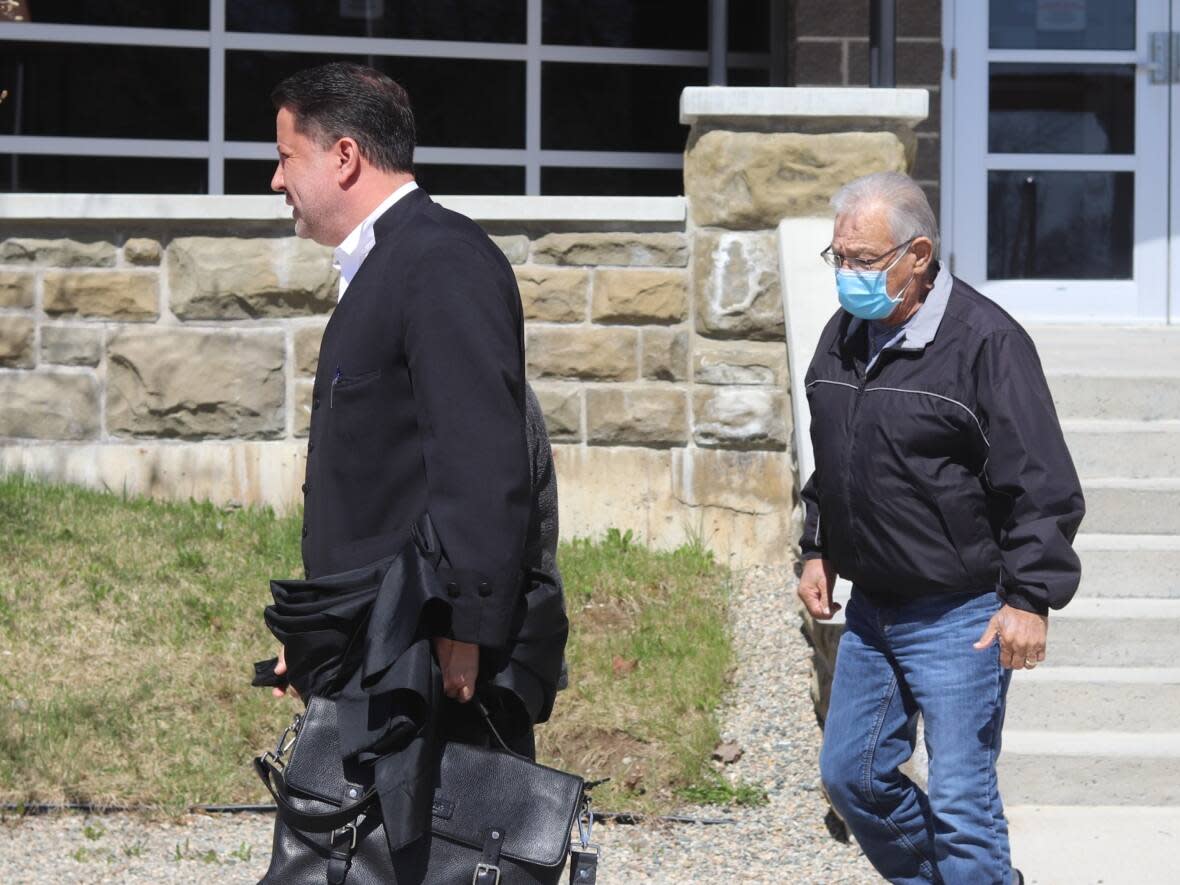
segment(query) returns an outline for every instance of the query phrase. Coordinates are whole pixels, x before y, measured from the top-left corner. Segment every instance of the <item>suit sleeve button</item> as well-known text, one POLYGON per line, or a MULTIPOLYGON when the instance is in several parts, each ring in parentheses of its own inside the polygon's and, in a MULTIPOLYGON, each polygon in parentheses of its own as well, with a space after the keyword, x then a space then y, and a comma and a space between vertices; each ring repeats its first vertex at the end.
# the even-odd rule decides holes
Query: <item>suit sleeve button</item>
POLYGON ((460 589, 457 583, 453 582, 448 582, 446 587, 447 596, 453 599, 460 597, 460 589))
POLYGON ((492 588, 488 582, 481 582, 478 586, 478 593, 480 597, 489 597, 492 593, 492 588))
POLYGON ((305 525, 302 530, 302 537, 306 538, 308 535, 308 529, 305 525))

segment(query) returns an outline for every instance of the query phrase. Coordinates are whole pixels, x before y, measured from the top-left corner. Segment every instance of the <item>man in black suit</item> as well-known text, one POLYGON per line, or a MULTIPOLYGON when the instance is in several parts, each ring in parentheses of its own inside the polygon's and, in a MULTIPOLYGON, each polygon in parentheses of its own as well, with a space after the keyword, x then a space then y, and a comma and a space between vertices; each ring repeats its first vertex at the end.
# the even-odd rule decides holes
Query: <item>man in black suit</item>
POLYGON ((341 276, 340 301, 324 332, 314 386, 306 476, 302 553, 309 579, 362 566, 402 549, 415 520, 424 512, 431 517, 446 559, 438 575, 451 611, 449 634, 434 638, 446 695, 462 703, 472 699, 482 651, 486 660, 501 655, 522 609, 523 553, 530 514, 530 468, 524 426, 525 390, 522 311, 514 274, 502 253, 473 221, 436 205, 414 182, 412 159, 415 140, 413 117, 405 90, 377 70, 335 62, 288 77, 274 91, 279 162, 271 184, 292 208, 297 234, 333 248, 341 276))

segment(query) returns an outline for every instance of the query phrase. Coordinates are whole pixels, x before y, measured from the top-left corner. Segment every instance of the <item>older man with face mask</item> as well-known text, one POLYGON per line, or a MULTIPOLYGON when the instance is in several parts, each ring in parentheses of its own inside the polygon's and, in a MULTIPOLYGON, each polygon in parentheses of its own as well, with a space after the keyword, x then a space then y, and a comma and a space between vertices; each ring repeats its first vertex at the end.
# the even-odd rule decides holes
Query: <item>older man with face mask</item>
POLYGON ((828 619, 839 609, 831 594, 837 574, 853 582, 826 723, 820 770, 829 797, 878 871, 891 882, 966 884, 1023 882, 1010 863, 1007 826, 995 778, 1010 670, 1033 667, 1045 659, 1049 609, 1064 607, 1079 586, 1080 564, 1071 544, 1084 512, 1083 498, 1033 343, 1017 321, 939 264, 937 222, 921 189, 901 173, 877 173, 849 183, 832 199, 836 214, 832 243, 822 256, 833 268, 840 308, 827 324, 806 377, 816 469, 803 491, 805 514, 799 596, 813 618, 828 619), (898 770, 913 752, 919 713, 930 753, 929 792, 924 792, 898 770))

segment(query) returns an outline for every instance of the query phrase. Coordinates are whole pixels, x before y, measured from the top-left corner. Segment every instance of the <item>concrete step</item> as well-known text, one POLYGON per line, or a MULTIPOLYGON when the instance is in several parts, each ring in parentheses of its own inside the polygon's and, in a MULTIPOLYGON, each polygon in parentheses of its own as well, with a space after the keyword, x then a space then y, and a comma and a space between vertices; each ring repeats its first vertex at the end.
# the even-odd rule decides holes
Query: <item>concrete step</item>
POLYGON ((1133 478, 1180 478, 1180 421, 1111 421, 1070 419, 1061 422, 1078 474, 1084 478, 1128 477, 1133 478))
POLYGON ((1006 728, 998 767, 1001 793, 1006 804, 1093 805, 1172 805, 1180 803, 1180 733, 1069 732, 1022 731, 1006 728))
POLYGON ((1103 325, 1042 325, 1027 327, 1036 344, 1042 364, 1047 374, 1064 373, 1095 374, 1095 365, 1102 366, 1102 375, 1115 376, 1180 377, 1180 326, 1115 326, 1103 325))
POLYGON ((1018 731, 1079 732, 1084 731, 1157 733, 1180 732, 1180 668, 1039 667, 1032 671, 1014 672, 1008 696, 1006 729, 1018 731))
POLYGON ((1028 885, 1169 885, 1177 881, 1177 856, 1180 852, 1180 808, 1170 807, 1096 805, 1087 807, 1032 805, 1008 805, 1006 812, 1009 821, 1013 863, 1021 870, 1028 885))
POLYGON ((1090 533, 1133 534, 1180 534, 1180 479, 1174 478, 1132 479, 1105 478, 1084 480, 1083 485, 1086 502, 1086 513, 1082 531, 1090 533))
POLYGON ((1179 657, 1177 644, 1180 637, 1180 599, 1137 599, 1083 597, 1075 599, 1064 609, 1051 615, 1045 669, 1056 667, 1131 667, 1164 668, 1175 666, 1179 657))
POLYGON ((1060 419, 1087 419, 1152 421, 1180 419, 1180 377, 1114 376, 1103 374, 1048 373, 1047 378, 1060 419))
POLYGON ((1180 599, 1180 535, 1130 534, 1096 534, 1082 533, 1076 537, 1074 546, 1082 561, 1082 576, 1078 598, 1145 598, 1180 599))

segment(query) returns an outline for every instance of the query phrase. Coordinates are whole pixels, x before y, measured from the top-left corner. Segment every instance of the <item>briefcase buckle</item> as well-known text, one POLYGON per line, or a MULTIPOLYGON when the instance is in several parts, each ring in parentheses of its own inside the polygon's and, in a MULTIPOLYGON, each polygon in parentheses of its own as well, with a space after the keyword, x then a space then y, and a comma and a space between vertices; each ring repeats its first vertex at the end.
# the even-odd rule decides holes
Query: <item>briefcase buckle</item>
POLYGON ((499 885, 501 876, 501 870, 497 865, 481 862, 476 865, 472 880, 472 885, 499 885))

